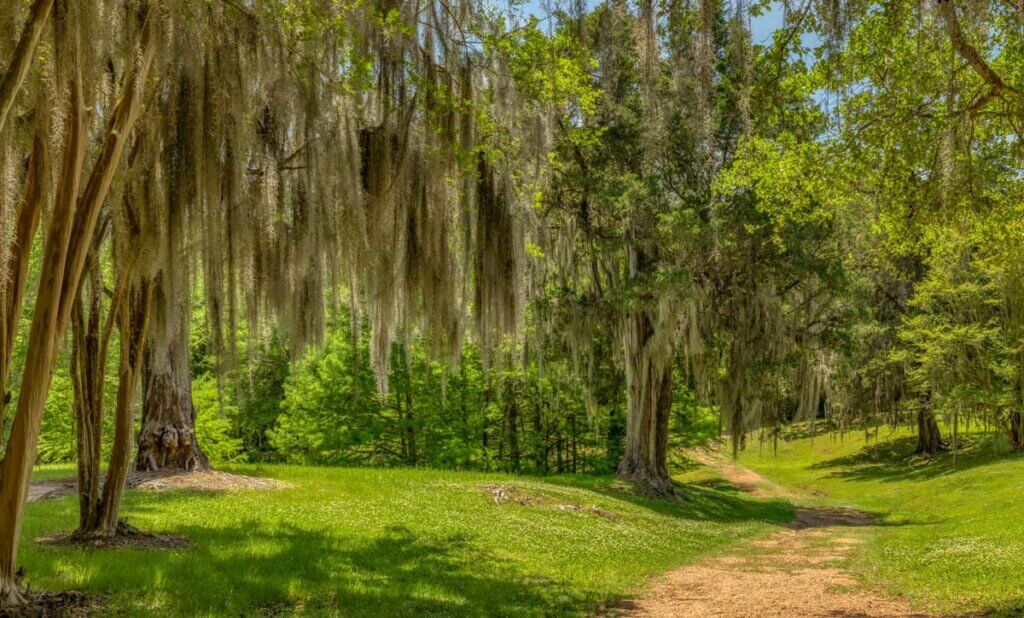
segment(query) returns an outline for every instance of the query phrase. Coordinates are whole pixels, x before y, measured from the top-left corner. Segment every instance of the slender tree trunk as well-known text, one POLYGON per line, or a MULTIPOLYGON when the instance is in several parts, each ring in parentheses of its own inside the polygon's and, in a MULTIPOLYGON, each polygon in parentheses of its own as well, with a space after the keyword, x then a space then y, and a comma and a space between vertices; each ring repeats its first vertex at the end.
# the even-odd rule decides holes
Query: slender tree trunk
POLYGON ((72 311, 72 342, 71 365, 73 392, 73 405, 76 423, 77 470, 78 490, 80 507, 79 528, 86 528, 95 518, 99 506, 102 426, 103 412, 103 381, 106 363, 100 348, 102 282, 95 253, 90 257, 88 297, 83 289, 79 294, 79 299, 72 311))
POLYGON ((36 0, 33 4, 12 58, 0 83, 0 133, 2 133, 12 107, 23 82, 28 73, 36 48, 49 19, 54 0, 36 0))
POLYGON ((518 403, 516 395, 516 385, 511 383, 507 389, 507 399, 504 408, 504 420, 503 424, 505 433, 505 440, 508 444, 510 469, 514 472, 519 472, 520 468, 520 458, 518 428, 518 403))
POLYGON ((3 293, 3 304, 0 318, 3 322, 0 328, 0 436, 5 435, 6 409, 12 395, 7 389, 10 376, 13 352, 22 305, 33 241, 43 209, 45 196, 44 184, 48 174, 49 165, 44 137, 39 131, 34 138, 23 195, 18 207, 13 244, 9 256, 6 270, 8 277, 3 293))
POLYGON ((413 387, 407 347, 403 346, 405 381, 404 397, 405 399, 405 440, 408 450, 408 455, 407 459, 409 464, 415 466, 418 462, 418 457, 416 440, 415 413, 413 402, 413 395, 412 391, 413 387))
POLYGON ((667 469, 668 424, 672 397, 672 365, 667 354, 654 348, 661 343, 653 340, 655 335, 651 318, 646 312, 638 311, 627 316, 624 328, 624 347, 626 355, 627 421, 625 451, 617 472, 620 477, 645 484, 657 493, 672 493, 673 487, 667 469))
POLYGON ((918 443, 916 453, 921 454, 932 454, 948 450, 948 446, 942 439, 939 427, 932 411, 931 393, 928 392, 917 413, 918 443))
POLYGON ((547 474, 547 466, 546 437, 543 432, 542 413, 540 398, 540 393, 537 393, 534 400, 533 428, 535 444, 535 465, 538 473, 543 474, 547 474))
POLYGON ((35 303, 18 403, 0 470, 0 607, 19 605, 23 601, 15 574, 17 551, 40 425, 56 357, 57 343, 63 333, 59 317, 65 281, 65 270, 74 223, 76 200, 80 185, 85 143, 85 107, 81 91, 81 80, 74 60, 76 78, 71 81, 72 98, 66 131, 67 139, 58 193, 48 228, 40 270, 40 283, 35 303))
POLYGON ((64 162, 40 266, 40 280, 28 342, 26 360, 17 408, 3 460, 0 464, 0 606, 18 605, 22 600, 15 574, 18 545, 40 426, 60 344, 69 321, 101 209, 118 166, 124 145, 138 117, 141 96, 155 53, 154 16, 147 10, 142 33, 142 52, 132 70, 126 73, 121 98, 111 111, 100 152, 81 198, 79 192, 85 153, 87 120, 78 55, 78 34, 76 30, 70 65, 72 69, 71 95, 64 162))
POLYGON ((133 287, 118 316, 118 322, 121 335, 121 354, 115 416, 115 437, 103 490, 103 496, 97 519, 90 526, 96 533, 109 536, 117 532, 119 511, 131 463, 134 421, 132 411, 136 388, 139 381, 143 355, 143 346, 147 335, 152 296, 152 281, 144 280, 133 287))

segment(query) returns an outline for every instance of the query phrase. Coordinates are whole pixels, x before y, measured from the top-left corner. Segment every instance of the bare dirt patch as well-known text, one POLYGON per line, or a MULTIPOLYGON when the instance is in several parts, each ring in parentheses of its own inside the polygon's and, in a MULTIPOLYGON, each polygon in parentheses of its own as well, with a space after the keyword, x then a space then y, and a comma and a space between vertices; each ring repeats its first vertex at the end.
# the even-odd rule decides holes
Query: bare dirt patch
MULTIPOLYGON (((291 486, 287 483, 274 479, 238 475, 214 470, 171 472, 131 472, 128 478, 128 488, 144 491, 188 490, 203 491, 258 490, 284 489, 291 486)), ((77 486, 77 479, 59 479, 32 483, 29 489, 29 502, 75 494, 77 486)))
POLYGON ((514 503, 524 506, 537 504, 541 501, 539 497, 524 491, 512 485, 494 484, 486 484, 479 487, 483 490, 488 492, 491 496, 495 504, 501 504, 514 503))
POLYGON ((495 504, 516 504, 520 506, 530 506, 546 508, 567 512, 585 513, 612 520, 619 519, 619 515, 595 505, 586 506, 575 503, 560 503, 556 497, 538 493, 532 493, 514 485, 502 484, 485 484, 478 488, 490 494, 495 504))
MULTIPOLYGON (((668 573, 642 597, 624 602, 616 611, 615 615, 690 618, 745 618, 754 616, 766 618, 929 618, 928 614, 915 612, 905 600, 883 596, 858 587, 858 581, 844 564, 866 539, 876 521, 869 515, 852 509, 836 508, 805 508, 799 510, 788 528, 769 537, 742 545, 727 555, 713 558, 668 573)), ((776 493, 774 484, 718 454, 704 451, 697 457, 742 490, 763 497, 787 497, 788 490, 776 493)))
POLYGON ((214 470, 173 473, 151 472, 135 472, 130 475, 128 483, 130 488, 146 491, 161 491, 178 489, 208 491, 249 490, 260 490, 283 489, 289 487, 288 483, 274 479, 238 475, 214 470))
POLYGON ((106 603, 103 597, 76 591, 64 591, 54 592, 29 589, 23 593, 25 597, 25 603, 17 607, 11 608, 0 608, 0 618, 56 618, 89 616, 102 613, 106 607, 106 603))
POLYGON ((171 533, 163 533, 147 532, 121 522, 114 535, 83 534, 75 532, 69 533, 60 533, 35 539, 37 543, 54 546, 65 547, 74 547, 94 549, 108 549, 127 548, 149 550, 166 550, 187 548, 193 544, 190 538, 171 533))

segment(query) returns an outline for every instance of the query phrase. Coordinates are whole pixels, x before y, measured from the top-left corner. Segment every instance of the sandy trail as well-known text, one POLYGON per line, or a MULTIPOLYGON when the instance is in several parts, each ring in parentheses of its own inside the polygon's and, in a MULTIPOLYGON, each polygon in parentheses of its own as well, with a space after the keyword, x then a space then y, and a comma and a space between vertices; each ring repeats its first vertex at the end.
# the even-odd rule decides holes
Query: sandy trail
MULTIPOLYGON (((867 538, 875 522, 866 514, 850 509, 823 509, 801 508, 788 528, 769 537, 742 545, 727 555, 711 558, 666 574, 641 598, 630 601, 621 608, 620 615, 692 618, 794 618, 817 617, 840 618, 928 618, 928 614, 914 612, 907 602, 858 588, 856 578, 841 565, 867 538)), ((761 497, 792 497, 792 492, 716 453, 701 450, 693 455, 742 490, 761 497)))

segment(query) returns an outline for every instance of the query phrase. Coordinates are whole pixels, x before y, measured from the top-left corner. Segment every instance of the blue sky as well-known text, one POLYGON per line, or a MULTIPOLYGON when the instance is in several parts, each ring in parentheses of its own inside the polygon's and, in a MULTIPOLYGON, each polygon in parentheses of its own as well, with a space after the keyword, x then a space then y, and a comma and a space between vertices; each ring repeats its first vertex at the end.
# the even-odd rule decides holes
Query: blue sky
MULTIPOLYGON (((767 43, 773 32, 782 25, 782 12, 779 6, 773 2, 772 8, 764 14, 752 19, 751 26, 754 44, 763 44, 767 43)), ((540 15, 544 14, 543 7, 546 0, 526 0, 523 10, 540 15)), ((600 0, 585 0, 589 6, 597 5, 600 0)), ((547 0, 554 3, 558 0, 547 0)))

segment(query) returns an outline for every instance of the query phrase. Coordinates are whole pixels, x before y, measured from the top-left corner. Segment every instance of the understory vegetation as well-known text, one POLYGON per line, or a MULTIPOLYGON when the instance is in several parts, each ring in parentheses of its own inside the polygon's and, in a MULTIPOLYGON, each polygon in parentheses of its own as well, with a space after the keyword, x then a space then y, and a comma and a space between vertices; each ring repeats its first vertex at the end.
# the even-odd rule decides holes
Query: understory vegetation
POLYGON ((674 478, 696 446, 725 443, 735 457, 767 444, 780 459, 755 463, 793 486, 815 484, 890 520, 861 565, 940 607, 1016 608, 1013 478, 1024 437, 1024 3, 979 0, 24 0, 5 0, 0 18, 0 612, 40 611, 79 594, 64 587, 110 592, 118 609, 208 613, 355 608, 531 614, 547 606, 590 612, 662 569, 785 520, 789 505, 748 500, 674 478), (258 498, 245 492, 134 494, 137 484, 218 478, 217 468, 283 477, 295 486, 258 498), (72 465, 75 499, 29 505, 35 466, 72 465), (116 546, 146 537, 150 528, 171 530, 193 548, 140 557, 116 546), (834 471, 788 437, 809 423, 842 459, 834 471), (890 428, 900 440, 849 448, 879 427, 890 428), (60 530, 59 545, 40 547, 36 535, 60 530), (192 606, 168 584, 197 594, 192 606), (411 575, 410 590, 385 584, 411 575))

